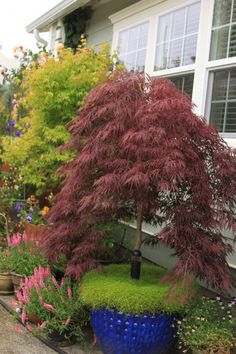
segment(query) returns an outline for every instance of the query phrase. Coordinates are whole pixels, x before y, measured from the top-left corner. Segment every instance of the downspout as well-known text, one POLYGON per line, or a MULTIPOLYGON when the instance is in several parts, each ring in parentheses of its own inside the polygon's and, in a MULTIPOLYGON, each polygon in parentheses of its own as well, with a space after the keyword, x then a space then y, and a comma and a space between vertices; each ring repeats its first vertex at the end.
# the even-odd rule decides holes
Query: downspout
POLYGON ((47 46, 48 44, 48 42, 41 37, 40 37, 38 29, 34 29, 33 34, 34 32, 34 36, 37 41, 38 42, 42 44, 44 45, 42 46, 47 46))

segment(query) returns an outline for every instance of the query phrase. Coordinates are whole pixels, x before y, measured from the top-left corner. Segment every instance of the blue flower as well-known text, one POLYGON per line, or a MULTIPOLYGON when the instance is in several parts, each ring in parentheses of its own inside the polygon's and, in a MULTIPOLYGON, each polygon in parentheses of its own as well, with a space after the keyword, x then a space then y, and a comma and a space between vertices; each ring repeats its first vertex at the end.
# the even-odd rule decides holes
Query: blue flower
POLYGON ((13 119, 12 118, 9 122, 9 126, 12 127, 16 126, 15 125, 15 123, 13 119))
POLYGON ((21 136, 21 132, 18 130, 16 130, 15 135, 16 137, 20 137, 21 136))
POLYGON ((32 223, 32 219, 33 220, 31 216, 27 214, 26 217, 26 221, 30 223, 31 221, 32 223))
POLYGON ((16 211, 19 213, 21 209, 21 205, 18 203, 16 203, 15 206, 16 211))

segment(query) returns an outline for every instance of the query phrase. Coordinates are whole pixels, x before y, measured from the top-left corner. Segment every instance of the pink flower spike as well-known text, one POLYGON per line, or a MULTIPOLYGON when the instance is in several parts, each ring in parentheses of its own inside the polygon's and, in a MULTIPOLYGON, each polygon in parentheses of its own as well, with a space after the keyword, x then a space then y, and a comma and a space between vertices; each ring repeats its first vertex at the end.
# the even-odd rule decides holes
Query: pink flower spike
POLYGON ((47 266, 44 273, 45 275, 45 277, 47 277, 51 274, 50 270, 51 269, 47 266))
POLYGON ((61 285, 60 283, 61 287, 64 286, 65 281, 64 278, 64 276, 61 280, 61 285))
POLYGON ((30 324, 27 322, 26 325, 26 329, 31 332, 32 332, 32 328, 30 324))
POLYGON ((68 325, 69 324, 71 320, 71 316, 69 316, 65 322, 65 325, 68 325))
POLYGON ((15 326, 15 329, 16 333, 22 333, 22 331, 19 327, 17 323, 15 326))
POLYGON ((38 322, 37 327, 40 329, 44 329, 46 327, 46 323, 44 320, 44 322, 40 324, 38 322))
POLYGON ((39 294, 39 300, 42 305, 44 305, 44 301, 42 296, 43 295, 39 294))
POLYGON ((24 324, 26 319, 26 315, 25 310, 23 310, 21 316, 21 320, 22 324, 24 324))
POLYGON ((68 288, 68 298, 70 298, 71 300, 72 296, 72 292, 71 288, 68 288))
POLYGON ((53 275, 51 278, 54 285, 58 288, 59 288, 59 285, 55 277, 53 275))
POLYGON ((43 305, 46 310, 51 311, 49 312, 55 311, 55 309, 52 305, 44 303, 43 305))

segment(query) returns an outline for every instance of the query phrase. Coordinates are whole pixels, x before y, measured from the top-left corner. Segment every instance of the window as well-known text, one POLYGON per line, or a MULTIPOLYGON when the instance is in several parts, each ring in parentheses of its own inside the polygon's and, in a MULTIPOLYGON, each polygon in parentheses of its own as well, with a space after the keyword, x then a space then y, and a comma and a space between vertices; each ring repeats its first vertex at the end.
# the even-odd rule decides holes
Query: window
POLYGON ((146 55, 148 35, 148 30, 149 24, 146 22, 141 24, 120 32, 119 37, 119 60, 123 62, 128 71, 137 71, 144 72, 145 68, 146 55))
POLYGON ((154 71, 187 65, 195 63, 197 41, 199 24, 200 6, 200 2, 190 5, 172 12, 160 17, 158 27, 156 49, 156 55, 154 69, 154 71))
POLYGON ((194 74, 187 74, 189 75, 177 76, 170 77, 167 79, 169 79, 175 84, 177 88, 183 91, 185 91, 191 98, 192 94, 193 86, 194 74))
POLYGON ((213 81, 212 86, 212 94, 210 114, 210 123, 215 125, 218 128, 219 132, 228 133, 236 132, 236 68, 232 69, 222 70, 211 73, 213 81))
POLYGON ((236 0, 215 0, 214 12, 213 19, 212 34, 210 56, 210 60, 214 60, 236 56, 236 0))

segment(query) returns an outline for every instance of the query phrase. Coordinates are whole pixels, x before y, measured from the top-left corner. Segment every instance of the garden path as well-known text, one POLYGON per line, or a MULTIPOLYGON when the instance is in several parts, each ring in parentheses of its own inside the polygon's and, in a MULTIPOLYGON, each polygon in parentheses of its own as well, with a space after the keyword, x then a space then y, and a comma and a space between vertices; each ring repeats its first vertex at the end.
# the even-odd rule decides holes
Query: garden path
POLYGON ((48 347, 39 340, 32 335, 23 327, 19 325, 20 329, 23 333, 17 333, 15 329, 15 323, 13 320, 11 315, 0 305, 0 354, 55 354, 56 352, 48 347))

